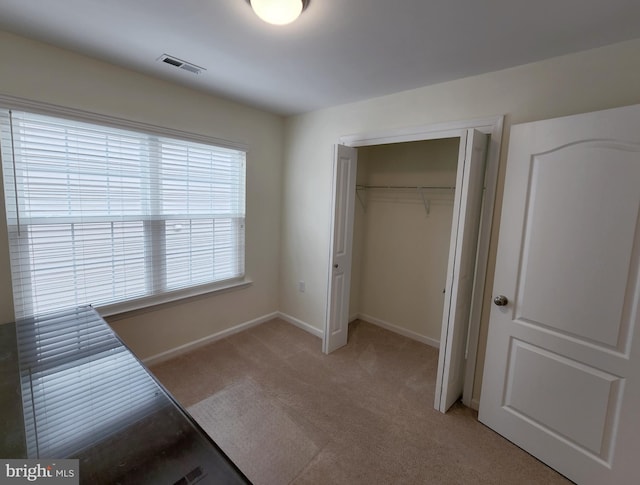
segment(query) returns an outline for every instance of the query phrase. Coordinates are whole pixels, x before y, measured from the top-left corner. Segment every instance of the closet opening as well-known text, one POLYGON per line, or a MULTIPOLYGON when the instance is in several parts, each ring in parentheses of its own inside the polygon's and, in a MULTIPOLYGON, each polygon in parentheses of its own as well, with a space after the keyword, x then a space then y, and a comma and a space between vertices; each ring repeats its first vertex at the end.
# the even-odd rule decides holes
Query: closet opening
POLYGON ((360 319, 440 349, 435 406, 443 413, 461 396, 465 405, 477 408, 472 396, 491 227, 502 122, 500 117, 489 120, 452 124, 445 130, 442 125, 412 132, 344 137, 336 148, 331 250, 329 271, 327 319, 323 344, 324 351, 328 353, 347 343, 348 322, 360 319))
POLYGON ((438 348, 440 341, 446 290, 446 280, 453 212, 459 144, 460 138, 442 139, 359 147, 356 181, 356 202, 354 206, 354 220, 349 311, 349 322, 360 319, 438 348))

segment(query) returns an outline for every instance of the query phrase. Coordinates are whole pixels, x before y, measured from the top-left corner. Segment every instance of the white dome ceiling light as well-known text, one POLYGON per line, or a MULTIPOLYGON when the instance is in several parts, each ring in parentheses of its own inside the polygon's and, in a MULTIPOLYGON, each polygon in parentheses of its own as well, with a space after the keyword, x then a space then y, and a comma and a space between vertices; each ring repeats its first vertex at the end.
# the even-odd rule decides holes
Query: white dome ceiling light
POLYGON ((308 6, 310 0, 247 0, 258 17, 268 23, 276 25, 283 25, 288 24, 296 20, 299 16, 308 6))

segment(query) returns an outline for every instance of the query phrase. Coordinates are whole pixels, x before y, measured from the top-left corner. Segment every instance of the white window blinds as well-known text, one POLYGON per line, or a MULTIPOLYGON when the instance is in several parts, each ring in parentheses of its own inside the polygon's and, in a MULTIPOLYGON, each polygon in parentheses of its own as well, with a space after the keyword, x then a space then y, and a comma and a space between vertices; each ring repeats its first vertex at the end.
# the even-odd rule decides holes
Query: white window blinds
POLYGON ((244 276, 245 190, 245 151, 31 113, 7 111, 0 116, 1 147, 16 319, 89 303, 96 306, 152 297, 174 291, 231 280, 244 276))

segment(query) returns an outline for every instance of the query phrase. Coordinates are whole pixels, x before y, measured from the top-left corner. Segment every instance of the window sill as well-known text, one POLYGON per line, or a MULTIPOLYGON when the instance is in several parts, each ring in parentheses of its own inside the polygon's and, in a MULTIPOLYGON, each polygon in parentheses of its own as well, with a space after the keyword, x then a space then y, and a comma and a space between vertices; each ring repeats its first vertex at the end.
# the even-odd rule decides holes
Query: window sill
POLYGON ((252 285, 253 281, 245 277, 237 279, 179 290, 173 291, 160 295, 158 295, 106 305, 96 306, 95 308, 102 317, 106 318, 110 321, 115 321, 129 317, 133 314, 154 310, 159 306, 179 302, 183 302, 189 299, 208 296, 246 288, 252 285))

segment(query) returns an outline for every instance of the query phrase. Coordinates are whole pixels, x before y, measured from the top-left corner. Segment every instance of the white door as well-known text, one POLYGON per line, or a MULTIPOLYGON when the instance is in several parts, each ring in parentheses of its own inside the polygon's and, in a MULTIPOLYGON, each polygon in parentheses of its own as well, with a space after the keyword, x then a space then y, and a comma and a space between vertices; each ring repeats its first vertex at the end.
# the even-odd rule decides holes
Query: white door
POLYGON ((327 316, 323 341, 323 352, 329 353, 347 344, 348 331, 349 303, 351 272, 355 194, 357 167, 357 149, 341 145, 336 145, 335 153, 333 182, 334 186, 333 215, 331 259, 332 264, 329 279, 327 316))
POLYGON ((435 397, 435 408, 445 413, 462 394, 464 386, 465 352, 472 298, 483 192, 486 152, 488 136, 474 129, 469 129, 461 139, 458 166, 451 238, 448 265, 438 370, 435 397))
POLYGON ((514 126, 511 133, 494 287, 496 304, 492 306, 479 417, 481 421, 572 480, 585 485, 640 483, 640 338, 635 334, 640 300, 640 105, 514 126))

